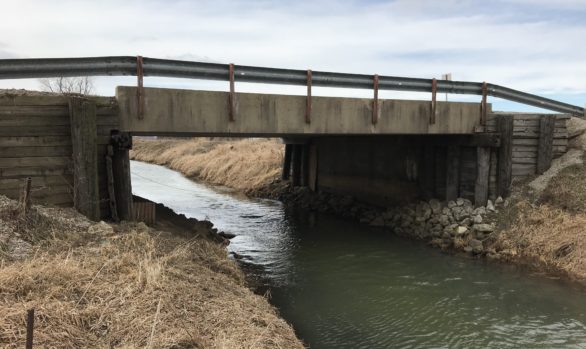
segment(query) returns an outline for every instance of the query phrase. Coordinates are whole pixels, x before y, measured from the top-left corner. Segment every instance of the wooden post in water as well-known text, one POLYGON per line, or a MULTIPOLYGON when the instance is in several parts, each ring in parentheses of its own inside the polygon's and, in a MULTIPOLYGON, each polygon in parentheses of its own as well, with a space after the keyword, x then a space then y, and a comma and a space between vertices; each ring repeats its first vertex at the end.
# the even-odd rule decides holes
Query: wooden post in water
POLYGON ((500 147, 498 152, 497 179, 497 196, 506 197, 510 194, 510 188, 512 180, 512 150, 513 146, 512 142, 513 136, 513 122, 514 120, 512 115, 497 115, 497 131, 499 132, 501 139, 500 147))
POLYGON ((475 206, 486 206, 488 199, 489 176, 490 168, 490 157, 491 149, 488 147, 476 147, 477 159, 477 174, 475 184, 475 193, 474 197, 475 201, 475 206))
POLYGON ((73 151, 74 197, 74 207, 81 213, 92 220, 100 220, 98 176, 97 147, 96 108, 95 102, 89 100, 81 97, 71 97, 69 101, 69 105, 71 128, 71 134, 73 151))
POLYGON ((540 129, 538 149, 537 158, 537 174, 541 175, 550 168, 553 157, 553 139, 555 126, 556 116, 554 115, 545 115, 540 118, 540 129))
POLYGON ((291 160, 292 156, 293 146, 292 144, 285 144, 285 150, 283 162, 282 177, 283 180, 288 180, 290 176, 291 170, 291 160))
POLYGON ((447 166, 446 175, 446 200, 455 200, 459 195, 459 191, 460 159, 460 146, 448 146, 447 149, 446 162, 447 166))

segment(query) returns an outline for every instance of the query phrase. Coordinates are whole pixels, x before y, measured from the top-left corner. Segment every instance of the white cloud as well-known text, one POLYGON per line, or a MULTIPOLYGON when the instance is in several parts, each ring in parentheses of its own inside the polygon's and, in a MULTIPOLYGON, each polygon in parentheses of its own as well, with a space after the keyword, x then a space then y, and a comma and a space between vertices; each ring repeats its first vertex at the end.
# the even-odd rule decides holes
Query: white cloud
MULTIPOLYGON (((238 1, 232 0, 172 1, 81 1, 65 0, 48 2, 44 1, 21 0, 3 4, 4 17, 0 24, 4 45, 0 45, 0 56, 49 57, 116 55, 132 55, 279 67, 419 77, 433 77, 451 71, 455 79, 492 82, 535 93, 586 93, 586 47, 583 43, 586 32, 586 22, 560 21, 558 17, 548 16, 549 3, 544 0, 497 0, 481 2, 458 0, 434 1, 430 0, 364 1, 238 1)), ((147 78, 146 84, 190 88, 221 88, 224 84, 147 78)), ((114 83, 121 81, 133 84, 133 79, 102 78, 98 84, 102 94, 112 94, 114 83)), ((253 90, 296 92, 296 88, 252 85, 240 85, 241 90, 253 90)), ((584 1, 562 0, 556 11, 574 11, 583 7, 584 1)), ((370 96, 370 92, 332 91, 338 95, 370 96)), ((4 80, 0 86, 17 85, 22 83, 4 80)), ((21 82, 29 88, 35 83, 21 82)))

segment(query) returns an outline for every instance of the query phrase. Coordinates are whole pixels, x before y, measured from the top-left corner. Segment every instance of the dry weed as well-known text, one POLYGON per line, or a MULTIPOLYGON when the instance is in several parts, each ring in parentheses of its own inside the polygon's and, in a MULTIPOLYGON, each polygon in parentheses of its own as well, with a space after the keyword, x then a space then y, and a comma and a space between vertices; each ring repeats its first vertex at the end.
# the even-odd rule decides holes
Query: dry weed
MULTIPOLYGON (((37 212, 50 222, 50 229, 62 232, 42 235, 45 240, 35 239, 34 251, 27 259, 3 262, 0 271, 0 346, 10 348, 24 347, 26 309, 36 309, 35 345, 41 347, 84 348, 303 348, 288 324, 278 317, 265 298, 254 294, 245 286, 243 274, 234 262, 228 259, 225 249, 219 245, 203 239, 190 239, 167 232, 152 230, 141 224, 115 226, 116 231, 87 230, 89 223, 80 217, 66 217, 72 213, 57 210, 37 212)), ((3 215, 0 224, 13 224, 3 215)))
POLYGON ((163 165, 180 172, 187 176, 213 184, 226 186, 250 194, 261 190, 269 185, 279 177, 282 164, 283 152, 283 145, 276 140, 268 139, 218 140, 206 138, 196 138, 184 140, 171 139, 151 140, 136 140, 130 155, 132 159, 163 165))

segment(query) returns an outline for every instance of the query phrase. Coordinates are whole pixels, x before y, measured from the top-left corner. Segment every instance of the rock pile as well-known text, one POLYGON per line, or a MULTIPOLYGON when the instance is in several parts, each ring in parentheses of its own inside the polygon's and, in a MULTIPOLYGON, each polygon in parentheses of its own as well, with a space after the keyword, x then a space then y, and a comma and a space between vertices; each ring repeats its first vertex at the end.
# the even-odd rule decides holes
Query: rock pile
POLYGON ((404 206, 385 208, 376 207, 361 203, 348 196, 339 196, 326 193, 314 193, 302 188, 297 188, 282 199, 286 202, 307 209, 336 214, 356 219, 363 223, 378 227, 382 227, 400 235, 427 240, 433 245, 446 249, 462 250, 472 254, 490 254, 494 251, 487 251, 484 243, 495 230, 494 218, 499 206, 505 203, 499 196, 493 203, 490 199, 485 207, 474 207, 470 200, 459 198, 453 201, 444 202, 434 199, 404 206))

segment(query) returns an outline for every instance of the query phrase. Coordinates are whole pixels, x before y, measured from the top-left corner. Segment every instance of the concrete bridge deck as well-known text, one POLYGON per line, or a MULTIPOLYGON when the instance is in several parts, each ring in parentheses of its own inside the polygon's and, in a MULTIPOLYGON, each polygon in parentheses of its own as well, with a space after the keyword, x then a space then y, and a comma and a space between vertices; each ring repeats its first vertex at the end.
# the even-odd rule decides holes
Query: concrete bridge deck
POLYGON ((230 121, 230 95, 226 92, 221 92, 150 88, 144 88, 144 110, 141 118, 138 112, 137 87, 117 87, 116 97, 120 106, 120 130, 137 135, 176 135, 229 136, 260 136, 273 137, 299 135, 378 135, 405 134, 472 134, 480 123, 481 114, 480 103, 437 102, 435 121, 431 118, 431 101, 397 100, 378 100, 378 122, 372 123, 373 107, 373 99, 326 97, 312 97, 311 117, 310 122, 306 122, 305 114, 307 109, 305 96, 276 95, 270 94, 236 93, 234 120, 230 121))

